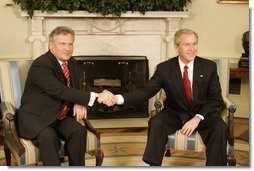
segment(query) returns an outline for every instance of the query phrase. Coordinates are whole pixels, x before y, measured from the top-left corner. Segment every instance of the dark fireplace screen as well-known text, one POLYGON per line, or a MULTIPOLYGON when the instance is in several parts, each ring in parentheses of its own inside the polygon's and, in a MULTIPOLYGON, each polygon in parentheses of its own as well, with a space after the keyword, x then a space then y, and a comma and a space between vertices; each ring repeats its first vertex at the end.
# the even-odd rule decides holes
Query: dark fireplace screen
MULTIPOLYGON (((78 60, 78 65, 81 73, 80 84, 84 91, 91 91, 99 93, 105 89, 110 91, 115 94, 120 94, 135 90, 135 89, 140 88, 148 81, 149 74, 148 67, 148 59, 144 56, 76 56, 75 59, 78 60)), ((116 105, 111 107, 107 107, 106 105, 95 103, 88 111, 88 119, 101 119, 124 118, 137 118, 148 117, 148 100, 146 102, 132 106, 125 107, 116 105)))

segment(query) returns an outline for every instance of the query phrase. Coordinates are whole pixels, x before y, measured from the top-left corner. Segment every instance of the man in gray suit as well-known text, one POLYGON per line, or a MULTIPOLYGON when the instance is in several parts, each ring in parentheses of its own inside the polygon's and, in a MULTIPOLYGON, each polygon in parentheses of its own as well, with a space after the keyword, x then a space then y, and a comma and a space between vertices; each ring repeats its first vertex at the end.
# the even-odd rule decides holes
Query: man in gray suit
POLYGON ((86 118, 87 113, 86 106, 92 106, 96 98, 106 102, 104 93, 86 92, 80 90, 79 81, 80 77, 76 60, 72 58, 74 38, 74 30, 64 26, 58 26, 49 34, 49 51, 34 60, 30 68, 25 85, 24 92, 21 99, 21 106, 18 111, 17 117, 18 132, 20 137, 30 139, 39 148, 40 158, 42 159, 43 165, 50 166, 55 166, 60 165, 59 154, 59 150, 61 146, 60 139, 65 140, 66 150, 70 165, 83 166, 85 165, 84 157, 86 146, 86 128, 76 121, 86 118))
MULTIPOLYGON (((227 128, 218 111, 223 103, 220 84, 216 66, 214 62, 197 56, 198 48, 198 34, 189 29, 180 29, 175 33, 174 42, 175 48, 179 55, 159 64, 154 74, 149 81, 143 88, 121 95, 117 95, 112 97, 113 100, 105 102, 105 104, 110 105, 118 104, 131 105, 145 101, 154 96, 160 89, 164 89, 167 97, 163 110, 158 114, 150 119, 148 125, 148 136, 147 145, 143 157, 143 161, 151 165, 161 165, 164 153, 168 135, 173 133, 180 129, 182 134, 190 136, 195 129, 199 132, 206 147, 206 152, 207 158, 206 165, 211 166, 223 166, 227 164, 226 153, 227 128), (184 80, 187 80, 185 85, 184 80)), ((104 103, 102 100, 100 103, 104 103)))

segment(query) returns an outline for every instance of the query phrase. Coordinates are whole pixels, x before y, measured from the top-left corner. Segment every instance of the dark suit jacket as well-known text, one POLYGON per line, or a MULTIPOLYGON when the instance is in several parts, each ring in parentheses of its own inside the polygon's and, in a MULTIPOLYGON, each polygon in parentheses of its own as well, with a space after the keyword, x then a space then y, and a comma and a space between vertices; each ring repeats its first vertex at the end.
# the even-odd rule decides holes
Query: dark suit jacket
POLYGON ((132 105, 147 100, 152 97, 162 88, 165 90, 166 95, 167 99, 164 105, 164 110, 168 110, 168 113, 174 113, 178 114, 181 118, 182 122, 184 123, 196 114, 200 114, 207 118, 211 114, 217 113, 223 102, 222 100, 220 83, 215 62, 200 57, 196 57, 194 61, 193 82, 192 88, 193 94, 193 100, 191 108, 189 107, 185 93, 184 85, 179 64, 177 56, 173 58, 159 64, 154 74, 147 84, 143 88, 123 95, 124 99, 124 105, 132 105))
MULTIPOLYGON (((90 97, 90 93, 79 90, 79 74, 78 69, 75 58, 70 58, 68 64, 70 72, 71 80, 71 88, 67 88, 66 84, 66 80, 62 71, 62 69, 59 63, 52 53, 49 50, 48 52, 39 57, 35 59, 30 68, 21 100, 21 106, 18 111, 17 118, 18 130, 21 137, 30 138, 34 138, 41 130, 49 125, 55 121, 57 117, 60 113, 63 107, 66 102, 75 103, 83 105, 87 105, 89 101, 90 97)), ((72 115, 72 110, 70 110, 68 114, 72 115)))

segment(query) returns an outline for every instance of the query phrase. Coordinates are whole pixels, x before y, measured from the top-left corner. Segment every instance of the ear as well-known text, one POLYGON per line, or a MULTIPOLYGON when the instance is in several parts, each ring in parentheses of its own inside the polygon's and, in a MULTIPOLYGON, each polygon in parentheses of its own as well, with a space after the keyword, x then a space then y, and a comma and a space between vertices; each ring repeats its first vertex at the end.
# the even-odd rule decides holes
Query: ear
POLYGON ((53 47, 53 42, 49 42, 48 47, 51 51, 53 47))
POLYGON ((174 47, 178 53, 179 47, 179 45, 175 44, 174 43, 174 47))

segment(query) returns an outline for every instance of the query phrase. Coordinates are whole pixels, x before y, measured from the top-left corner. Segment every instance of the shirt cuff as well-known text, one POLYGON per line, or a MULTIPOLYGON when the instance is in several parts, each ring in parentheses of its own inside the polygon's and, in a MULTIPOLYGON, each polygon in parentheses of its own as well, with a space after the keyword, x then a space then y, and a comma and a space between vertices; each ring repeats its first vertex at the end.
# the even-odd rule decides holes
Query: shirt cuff
POLYGON ((90 99, 88 105, 89 106, 91 107, 91 105, 92 107, 95 101, 98 96, 98 94, 94 92, 91 92, 90 95, 90 99))
POLYGON ((124 99, 122 95, 118 94, 116 95, 117 99, 117 105, 121 105, 124 104, 124 99))
POLYGON ((199 114, 194 115, 198 117, 202 120, 204 120, 204 116, 200 114, 199 114))

